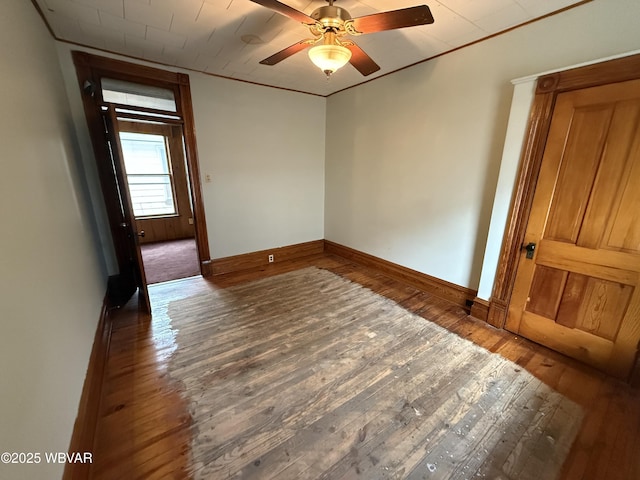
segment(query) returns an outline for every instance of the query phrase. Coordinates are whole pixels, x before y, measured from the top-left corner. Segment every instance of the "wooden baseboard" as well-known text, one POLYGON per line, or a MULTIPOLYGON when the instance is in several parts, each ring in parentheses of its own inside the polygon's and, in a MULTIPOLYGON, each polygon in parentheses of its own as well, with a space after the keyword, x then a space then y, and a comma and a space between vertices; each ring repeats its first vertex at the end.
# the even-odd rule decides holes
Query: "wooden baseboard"
POLYGON ((211 268, 213 275, 217 275, 240 271, 255 268, 263 267, 269 265, 269 255, 273 255, 274 263, 300 258, 314 254, 321 254, 324 250, 324 240, 317 240, 308 242, 238 255, 211 260, 211 268))
POLYGON ((474 297, 473 304, 471 307, 470 315, 473 317, 483 321, 487 321, 489 312, 490 302, 486 300, 482 299, 478 297, 474 297))
MULTIPOLYGON (((109 293, 106 293, 102 308, 93 344, 76 419, 68 452, 93 452, 93 448, 99 414, 100 402, 111 336, 112 323, 109 293)), ((89 478, 91 463, 66 463, 62 480, 77 480, 89 478)))
POLYGON ((400 280, 421 290, 454 303, 468 310, 474 298, 476 298, 477 291, 460 286, 428 275, 371 255, 327 240, 325 240, 325 252, 337 255, 365 266, 377 269, 391 277, 400 280))

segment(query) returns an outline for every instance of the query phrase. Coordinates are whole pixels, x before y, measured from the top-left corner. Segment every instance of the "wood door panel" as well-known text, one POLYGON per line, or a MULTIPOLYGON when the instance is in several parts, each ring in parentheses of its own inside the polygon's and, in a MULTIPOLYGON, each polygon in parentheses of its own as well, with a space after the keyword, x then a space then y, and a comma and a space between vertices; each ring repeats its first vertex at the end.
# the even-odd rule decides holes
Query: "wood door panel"
POLYGON ((640 346, 640 288, 636 287, 634 291, 628 308, 617 335, 606 370, 617 376, 622 377, 629 374, 630 367, 636 360, 640 346))
MULTIPOLYGON (((590 248, 602 248, 621 249, 611 243, 610 237, 615 229, 617 233, 621 230, 616 218, 612 213, 619 210, 626 183, 634 177, 629 170, 633 167, 634 163, 633 159, 638 157, 639 141, 635 137, 640 119, 640 101, 617 102, 615 109, 606 145, 589 202, 578 240, 577 245, 590 248), (601 227, 606 224, 605 230, 601 227), (603 240, 609 238, 608 242, 603 240)), ((625 210, 623 217, 627 219, 625 210)), ((640 199, 635 197, 636 202, 640 199)))
POLYGON ((588 281, 590 277, 572 272, 567 274, 567 280, 564 292, 562 293, 561 304, 558 310, 558 313, 555 319, 557 323, 569 328, 576 328, 579 322, 579 313, 581 310, 588 281))
POLYGON ((147 232, 141 243, 149 243, 187 238, 192 238, 196 235, 193 224, 188 224, 191 217, 181 216, 158 218, 137 219, 138 228, 147 232))
POLYGON ((591 333, 599 337, 614 341, 616 339, 619 328, 624 317, 634 290, 631 286, 603 280, 590 277, 586 283, 584 298, 576 319, 575 328, 591 333))
MULTIPOLYGON (((628 174, 626 184, 623 190, 622 197, 615 216, 612 222, 611 232, 607 243, 607 247, 621 250, 631 253, 640 253, 640 141, 640 137, 636 137, 633 151, 629 158, 635 159, 628 174)), ((640 127, 635 129, 640 132, 640 127)))
POLYGON ((548 223, 545 232, 545 238, 572 243, 576 243, 589 198, 596 176, 605 145, 606 136, 614 111, 614 107, 609 105, 595 107, 585 107, 574 110, 571 120, 571 128, 564 149, 561 153, 561 163, 559 175, 551 204, 548 223))
POLYGON ((581 330, 609 340, 615 340, 622 320, 629 305, 634 289, 630 286, 573 273, 569 273, 566 286, 562 296, 556 321, 560 325, 581 330))
POLYGON ((556 318, 566 284, 568 273, 565 271, 540 265, 537 265, 535 271, 529 296, 530 300, 526 306, 526 310, 544 317, 554 319, 556 318))
POLYGON ((563 326, 584 331, 608 340, 615 340, 622 320, 629 305, 634 289, 630 286, 563 270, 537 265, 529 294, 530 299, 526 306, 526 311, 556 322, 563 326))
POLYGON ((640 212, 640 80, 619 83, 558 94, 551 122, 524 241, 539 244, 532 259, 527 259, 523 252, 518 266, 506 325, 508 329, 621 377, 629 374, 640 345, 640 212))

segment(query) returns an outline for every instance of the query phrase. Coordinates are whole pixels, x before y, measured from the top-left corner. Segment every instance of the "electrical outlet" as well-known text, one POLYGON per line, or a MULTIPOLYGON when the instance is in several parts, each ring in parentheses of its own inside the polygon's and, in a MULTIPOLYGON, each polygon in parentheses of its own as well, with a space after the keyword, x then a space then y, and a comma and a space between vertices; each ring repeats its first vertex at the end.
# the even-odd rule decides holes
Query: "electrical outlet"
POLYGON ((272 254, 271 253, 268 257, 268 261, 269 263, 273 263, 274 261, 274 255, 272 254))

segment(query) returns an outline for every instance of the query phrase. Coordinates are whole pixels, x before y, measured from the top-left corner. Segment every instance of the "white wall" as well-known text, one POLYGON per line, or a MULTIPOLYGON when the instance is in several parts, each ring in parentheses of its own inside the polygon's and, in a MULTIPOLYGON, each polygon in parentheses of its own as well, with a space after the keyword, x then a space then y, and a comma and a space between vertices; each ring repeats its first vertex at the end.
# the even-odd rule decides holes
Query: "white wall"
POLYGON ((512 93, 511 79, 636 49, 640 46, 640 30, 637 26, 640 4, 637 0, 595 0, 587 4, 366 84, 328 97, 327 113, 325 238, 469 288, 478 288, 512 93))
POLYGON ((118 274, 118 266, 107 214, 102 194, 98 172, 88 128, 74 64, 70 53, 73 47, 56 41, 56 47, 70 109, 73 126, 75 130, 80 155, 82 159, 82 167, 87 187, 87 196, 90 200, 92 216, 96 225, 97 236, 104 265, 108 276, 118 274))
MULTIPOLYGON (((105 290, 105 278, 94 244, 96 239, 84 203, 84 190, 78 164, 78 155, 65 91, 53 41, 32 4, 21 0, 4 0, 0 6, 0 103, 2 107, 0 122, 1 167, 0 184, 0 220, 2 227, 0 238, 0 362, 2 368, 0 403, 0 452, 31 452, 64 451, 68 449, 93 340, 105 290)), ((23 479, 60 478, 63 467, 44 463, 37 465, 0 465, 0 478, 23 479)))
POLYGON ((249 84, 200 74, 190 74, 202 183, 212 259, 304 242, 324 238, 324 173, 325 151, 325 112, 326 102, 324 98, 249 84), (211 183, 206 182, 206 175, 210 175, 211 183))
POLYGON ((535 91, 536 79, 530 79, 526 82, 521 82, 514 85, 514 89, 501 164, 493 204, 487 242, 478 289, 477 297, 486 300, 490 299, 501 252, 501 248, 510 211, 512 197, 522 150, 524 145, 530 110, 535 91))

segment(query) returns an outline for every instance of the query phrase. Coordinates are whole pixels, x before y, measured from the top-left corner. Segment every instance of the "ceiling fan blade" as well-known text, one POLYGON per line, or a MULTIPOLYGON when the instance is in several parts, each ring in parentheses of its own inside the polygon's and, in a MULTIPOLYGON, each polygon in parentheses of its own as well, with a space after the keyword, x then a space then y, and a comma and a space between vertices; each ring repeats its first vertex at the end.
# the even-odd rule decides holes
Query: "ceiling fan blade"
POLYGON ((275 11, 281 14, 301 23, 313 25, 317 22, 314 19, 302 12, 291 7, 276 0, 250 0, 253 2, 275 11))
POLYGON ((313 41, 306 39, 308 40, 303 40, 292 45, 261 61, 258 63, 265 65, 274 65, 282 61, 300 51, 310 46, 313 41))
POLYGON ((350 21, 357 32, 364 34, 388 30, 428 24, 434 23, 434 19, 428 6, 422 5, 391 11, 378 13, 356 18, 350 21))
POLYGON ((371 57, 367 54, 357 45, 350 41, 348 42, 343 42, 344 46, 350 50, 352 54, 350 61, 351 65, 355 67, 363 76, 367 76, 381 69, 380 66, 375 63, 371 57))

